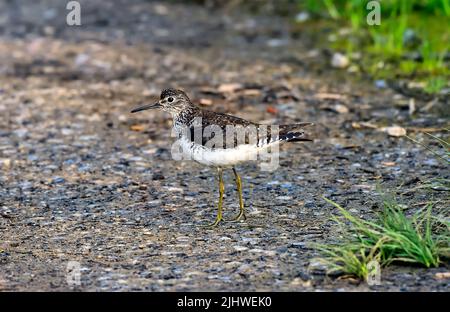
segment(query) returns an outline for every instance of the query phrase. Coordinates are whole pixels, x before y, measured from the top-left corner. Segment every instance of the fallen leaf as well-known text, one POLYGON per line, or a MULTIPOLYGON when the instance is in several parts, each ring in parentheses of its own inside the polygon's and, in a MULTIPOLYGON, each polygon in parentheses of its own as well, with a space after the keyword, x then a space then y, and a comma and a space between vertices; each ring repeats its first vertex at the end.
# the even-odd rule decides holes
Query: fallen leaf
POLYGON ((406 129, 399 126, 393 126, 389 127, 385 127, 380 129, 382 131, 386 132, 389 136, 400 137, 406 135, 406 129))
POLYGON ((6 168, 4 169, 9 169, 11 166, 11 159, 0 159, 0 164, 4 164, 2 165, 6 168))
POLYGON ((247 89, 242 92, 244 94, 242 95, 249 96, 257 96, 261 94, 261 91, 257 89, 247 89))
POLYGON ((314 98, 324 100, 326 99, 341 100, 346 98, 346 96, 342 94, 332 93, 318 93, 314 95, 314 98))
POLYGON ((359 123, 357 122, 353 122, 352 125, 353 128, 357 129, 368 128, 373 129, 377 129, 378 127, 377 125, 367 122, 363 122, 359 123))
POLYGON ((275 107, 271 106, 268 106, 267 108, 267 112, 273 114, 277 114, 278 112, 278 111, 275 107))
POLYGON ((311 287, 312 284, 310 280, 305 281, 300 278, 294 278, 291 282, 290 284, 293 286, 310 287, 311 287))
POLYGON ((200 99, 199 103, 202 105, 209 106, 213 104, 213 101, 210 99, 209 99, 204 98, 200 99))
POLYGON ((137 124, 133 125, 129 128, 133 131, 143 131, 145 128, 146 127, 142 124, 137 124))
POLYGON ((436 273, 435 276, 438 279, 446 279, 450 278, 450 272, 438 272, 440 273, 436 273))
POLYGON ((242 88, 242 85, 238 83, 226 83, 228 84, 223 84, 219 85, 218 90, 219 92, 224 93, 231 93, 236 91, 237 90, 242 88))
POLYGON ((333 106, 332 105, 331 109, 336 112, 341 114, 345 114, 349 112, 349 110, 345 105, 341 104, 337 104, 333 106))

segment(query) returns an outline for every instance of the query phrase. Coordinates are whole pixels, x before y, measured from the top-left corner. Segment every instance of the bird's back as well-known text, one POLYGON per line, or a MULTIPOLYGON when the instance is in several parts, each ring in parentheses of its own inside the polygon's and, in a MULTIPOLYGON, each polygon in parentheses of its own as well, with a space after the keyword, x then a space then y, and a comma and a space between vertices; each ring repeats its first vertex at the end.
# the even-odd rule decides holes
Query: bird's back
POLYGON ((188 139, 196 144, 207 145, 211 140, 215 140, 216 144, 210 147, 215 148, 235 148, 242 144, 255 145, 259 147, 282 141, 292 142, 299 141, 312 141, 306 137, 303 128, 313 123, 301 123, 281 125, 266 125, 253 122, 232 115, 201 109, 197 107, 192 107, 192 109, 177 117, 174 124, 182 124, 188 127, 188 131, 183 134, 191 137, 188 139), (222 136, 222 140, 218 139, 222 136))

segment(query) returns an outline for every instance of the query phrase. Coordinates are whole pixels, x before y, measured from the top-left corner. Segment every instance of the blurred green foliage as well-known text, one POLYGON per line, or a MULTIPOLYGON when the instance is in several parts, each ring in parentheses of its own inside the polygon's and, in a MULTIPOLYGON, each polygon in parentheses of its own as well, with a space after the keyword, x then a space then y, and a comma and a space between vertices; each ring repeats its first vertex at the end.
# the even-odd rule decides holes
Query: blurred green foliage
POLYGON ((417 80, 424 83, 426 92, 433 93, 438 92, 448 84, 449 72, 448 60, 449 56, 450 31, 450 0, 380 0, 381 21, 380 25, 368 25, 367 16, 370 11, 367 7, 369 0, 297 0, 298 10, 308 12, 312 17, 312 21, 305 24, 310 27, 313 22, 324 21, 337 29, 347 27, 351 30, 347 32, 336 33, 336 39, 331 44, 332 48, 344 51, 349 55, 354 52, 362 52, 362 68, 376 78, 390 78, 403 77, 417 80))

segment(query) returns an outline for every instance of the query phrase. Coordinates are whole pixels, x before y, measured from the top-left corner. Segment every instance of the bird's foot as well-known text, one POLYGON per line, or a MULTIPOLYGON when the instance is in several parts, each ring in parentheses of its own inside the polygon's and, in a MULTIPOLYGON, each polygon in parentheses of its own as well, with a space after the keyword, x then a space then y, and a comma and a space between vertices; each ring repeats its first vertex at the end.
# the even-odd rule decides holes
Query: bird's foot
POLYGON ((221 217, 223 216, 218 216, 213 223, 204 225, 201 225, 201 227, 206 228, 214 228, 220 223, 226 221, 221 217))
POLYGON ((245 211, 241 211, 236 217, 229 219, 224 219, 225 222, 237 222, 242 220, 243 221, 247 220, 246 219, 246 216, 244 212, 245 211))

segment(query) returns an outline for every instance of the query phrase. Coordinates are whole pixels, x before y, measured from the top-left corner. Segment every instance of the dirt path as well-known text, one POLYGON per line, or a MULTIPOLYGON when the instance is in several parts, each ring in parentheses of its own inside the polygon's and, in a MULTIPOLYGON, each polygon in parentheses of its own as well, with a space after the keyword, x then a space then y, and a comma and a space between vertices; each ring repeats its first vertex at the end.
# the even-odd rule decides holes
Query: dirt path
MULTIPOLYGON (((332 198, 360 216, 369 216, 380 209, 376 184, 401 196, 410 207, 420 208, 430 201, 437 201, 437 208, 448 207, 448 192, 416 188, 430 179, 439 176, 449 177, 448 168, 405 138, 390 137, 384 132, 357 126, 365 122, 381 126, 399 125, 412 129, 444 126, 448 120, 422 108, 432 104, 416 101, 417 112, 411 117, 408 110, 409 100, 387 89, 378 90, 368 82, 354 80, 351 74, 328 69, 326 55, 310 47, 307 39, 294 42, 288 39, 287 25, 275 18, 228 17, 194 6, 143 1, 81 2, 83 26, 66 27, 64 0, 1 2, 0 10, 0 290, 70 290, 66 273, 68 261, 77 261, 81 266, 81 290, 326 290, 448 290, 446 280, 435 279, 435 274, 449 268, 425 269, 394 266, 382 272, 382 286, 371 286, 346 279, 338 280, 310 271, 315 253, 307 243, 333 241, 338 234, 329 218, 336 211, 320 197, 332 198), (196 226, 214 217, 216 200, 215 171, 190 162, 174 162, 170 153, 170 117, 160 112, 130 115, 128 111, 138 103, 158 96, 161 88, 183 87, 197 103, 201 100, 213 110, 231 113, 251 120, 272 122, 312 121, 318 124, 312 131, 315 143, 285 145, 281 152, 280 166, 276 172, 261 172, 255 164, 241 167, 249 219, 245 223, 224 225, 210 231, 196 226), (230 83, 241 85, 236 90, 230 83)), ((227 174, 226 214, 234 213, 238 208, 231 175, 227 174)), ((418 139, 427 139, 418 132, 418 139)))

